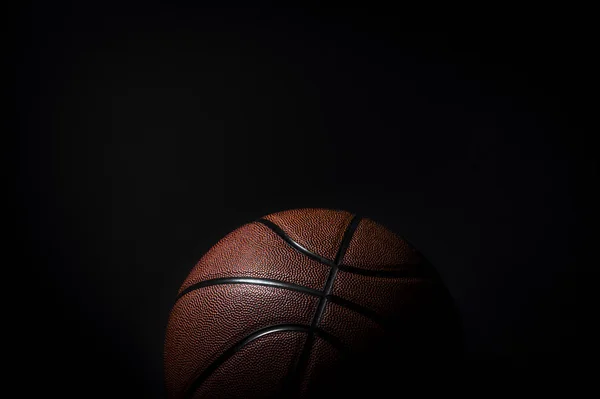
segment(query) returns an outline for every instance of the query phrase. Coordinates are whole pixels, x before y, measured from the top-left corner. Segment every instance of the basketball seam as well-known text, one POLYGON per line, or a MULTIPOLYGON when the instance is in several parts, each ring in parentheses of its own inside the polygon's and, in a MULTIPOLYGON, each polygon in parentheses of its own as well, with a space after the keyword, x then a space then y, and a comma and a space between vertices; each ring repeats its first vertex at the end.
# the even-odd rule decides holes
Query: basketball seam
POLYGON ((273 333, 287 331, 309 332, 309 326, 298 324, 279 324, 281 325, 270 326, 256 331, 246 336, 230 347, 222 353, 199 374, 185 390, 185 397, 190 398, 200 387, 204 381, 226 361, 246 345, 255 340, 268 334, 273 333))
POLYGON ((187 294, 201 288, 204 288, 210 286, 228 284, 248 284, 268 286, 295 291, 309 294, 315 296, 320 296, 322 292, 319 290, 304 286, 275 279, 271 279, 250 277, 225 277, 219 278, 201 281, 190 286, 180 293, 176 299, 176 301, 187 294))
POLYGON ((314 317, 313 322, 315 326, 319 324, 321 318, 327 301, 327 296, 331 295, 334 281, 338 271, 338 266, 345 253, 353 234, 357 226, 360 221, 360 217, 354 216, 347 228, 345 232, 335 258, 334 264, 331 269, 329 277, 323 290, 323 296, 319 307, 314 317))
POLYGON ((271 230, 285 241, 289 245, 296 250, 312 259, 316 260, 321 263, 325 264, 329 266, 334 266, 334 262, 326 258, 311 251, 300 244, 287 235, 283 230, 283 229, 273 222, 267 219, 262 218, 255 221, 264 225, 271 230))
MULTIPOLYGON (((415 277, 420 277, 422 271, 400 270, 379 270, 365 269, 358 267, 349 265, 341 264, 341 259, 339 264, 336 265, 335 261, 326 258, 311 251, 295 241, 284 232, 283 229, 273 222, 267 219, 262 218, 255 221, 264 225, 285 241, 289 246, 312 259, 331 267, 335 266, 339 269, 347 273, 356 274, 375 277, 388 278, 415 277)), ((405 263, 397 266, 409 266, 418 267, 421 265, 405 263)), ((403 237, 399 237, 403 240, 406 241, 403 237)))
POLYGON ((337 305, 341 307, 349 310, 359 314, 382 326, 389 324, 385 319, 376 312, 368 308, 364 307, 353 302, 337 296, 333 295, 328 295, 327 297, 328 301, 337 305))
POLYGON ((394 278, 409 277, 405 271, 374 271, 341 264, 343 258, 361 218, 354 214, 346 229, 334 260, 332 261, 309 250, 292 239, 276 224, 266 219, 257 220, 275 233, 294 249, 308 257, 331 267, 329 275, 323 290, 318 290, 303 286, 278 280, 242 277, 217 278, 197 283, 187 288, 178 295, 176 301, 186 294, 196 289, 212 285, 225 284, 256 284, 291 290, 319 297, 319 302, 310 326, 302 325, 281 325, 268 327, 257 331, 247 336, 225 351, 202 372, 198 378, 194 379, 186 391, 186 396, 191 396, 212 373, 228 359, 249 343, 269 333, 285 331, 301 331, 309 333, 294 369, 295 378, 304 370, 305 364, 311 351, 315 335, 320 336, 335 346, 342 346, 341 342, 334 336, 318 327, 328 301, 357 312, 380 323, 380 317, 374 312, 355 303, 333 295, 331 293, 338 270, 349 273, 380 277, 387 277, 394 278))
POLYGON ((246 284, 253 285, 257 285, 289 290, 319 297, 325 297, 330 301, 342 307, 349 309, 366 317, 381 325, 385 324, 383 318, 374 311, 361 305, 335 295, 327 294, 323 291, 310 288, 303 286, 272 279, 251 278, 241 277, 229 277, 227 278, 219 278, 203 281, 190 286, 179 295, 176 300, 177 301, 182 297, 196 290, 210 286, 246 284))
MULTIPOLYGON (((288 389, 297 386, 300 376, 305 370, 312 347, 314 339, 314 333, 322 317, 327 302, 327 298, 331 293, 339 265, 349 245, 351 239, 361 219, 358 215, 353 215, 352 219, 345 230, 339 247, 333 262, 328 263, 331 267, 330 273, 327 280, 316 311, 311 322, 311 328, 309 332, 302 351, 295 366, 294 366, 291 377, 291 383, 288 389)), ((288 242, 293 242, 290 238, 288 242)))
MULTIPOLYGON (((227 349, 216 359, 200 373, 184 391, 187 398, 191 397, 210 376, 223 364, 245 346, 253 341, 271 333, 288 332, 302 332, 309 333, 311 326, 302 324, 278 324, 257 330, 249 334, 227 349)), ((317 327, 314 332, 335 347, 342 350, 346 350, 345 346, 333 335, 317 327)))

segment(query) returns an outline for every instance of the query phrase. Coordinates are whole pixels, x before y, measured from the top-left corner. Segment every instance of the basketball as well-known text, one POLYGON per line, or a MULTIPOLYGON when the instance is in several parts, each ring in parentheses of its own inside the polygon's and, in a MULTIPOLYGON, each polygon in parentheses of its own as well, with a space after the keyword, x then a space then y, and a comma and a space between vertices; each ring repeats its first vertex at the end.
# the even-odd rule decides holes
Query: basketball
POLYGON ((368 395, 415 383, 415 379, 449 367, 460 346, 459 323, 451 298, 435 269, 409 242, 371 219, 340 210, 316 209, 298 209, 271 214, 240 227, 223 238, 206 253, 192 269, 179 290, 167 324, 164 351, 165 386, 169 398, 244 398, 287 397, 302 398, 345 394, 368 395))

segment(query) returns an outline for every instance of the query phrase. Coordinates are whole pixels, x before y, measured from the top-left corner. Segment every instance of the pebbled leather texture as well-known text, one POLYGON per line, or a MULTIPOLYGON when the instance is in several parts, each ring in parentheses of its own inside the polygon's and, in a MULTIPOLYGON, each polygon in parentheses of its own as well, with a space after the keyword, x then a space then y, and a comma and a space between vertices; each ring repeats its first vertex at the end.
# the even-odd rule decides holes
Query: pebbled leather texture
POLYGON ((276 224, 293 240, 305 248, 323 257, 333 260, 339 247, 345 231, 353 216, 351 213, 344 211, 337 211, 322 209, 301 209, 281 212, 265 216, 265 219, 269 220, 276 224))
POLYGON ((171 397, 182 397, 185 390, 193 379, 197 377, 228 348, 257 330, 273 325, 293 323, 310 324, 317 302, 315 297, 292 291, 285 291, 275 288, 252 285, 235 284, 211 286, 190 292, 179 299, 172 310, 168 324, 165 349, 165 366, 166 387, 171 397))
POLYGON ((180 293, 186 288, 196 283, 214 278, 227 277, 245 277, 268 278, 296 284, 316 289, 321 289, 325 283, 330 270, 329 266, 320 263, 296 251, 292 250, 288 244, 267 227, 259 223, 253 222, 237 229, 222 239, 206 253, 192 270, 180 289, 180 293))
POLYGON ((392 232, 384 228, 372 220, 366 218, 361 220, 353 236, 349 246, 341 263, 347 265, 374 270, 395 270, 400 267, 405 268, 410 265, 418 265, 421 260, 419 255, 402 239, 392 232))
POLYGON ((319 338, 316 338, 309 357, 304 377, 301 382, 298 388, 298 393, 300 397, 320 397, 325 392, 314 392, 315 389, 319 389, 327 385, 321 382, 328 382, 331 376, 332 372, 343 359, 340 352, 334 347, 324 340, 319 338))
POLYGON ((365 276, 339 271, 333 288, 333 294, 350 301, 364 306, 384 316, 397 311, 401 308, 405 308, 410 305, 415 306, 419 306, 422 296, 428 297, 429 291, 435 283, 426 278, 405 277, 394 278, 365 276))
POLYGON ((275 397, 281 390, 286 377, 303 347, 307 334, 299 332, 280 332, 267 335, 251 342, 239 350, 236 355, 225 362, 215 371, 195 393, 194 398, 232 399, 254 397, 275 397))
POLYGON ((326 306, 322 317, 319 324, 319 327, 331 334, 339 338, 343 345, 350 348, 357 348, 382 335, 384 329, 382 325, 358 313, 336 304, 329 302, 326 306))
POLYGON ((337 396, 345 392, 351 395, 365 390, 370 395, 400 374, 406 377, 416 370, 422 359, 430 359, 446 345, 453 345, 451 329, 455 327, 450 297, 439 279, 416 250, 403 239, 370 219, 356 217, 349 212, 320 209, 298 209, 264 216, 269 222, 252 222, 241 227, 223 238, 200 259, 182 285, 168 322, 165 343, 165 383, 169 398, 205 398, 320 397, 326 393, 337 396))

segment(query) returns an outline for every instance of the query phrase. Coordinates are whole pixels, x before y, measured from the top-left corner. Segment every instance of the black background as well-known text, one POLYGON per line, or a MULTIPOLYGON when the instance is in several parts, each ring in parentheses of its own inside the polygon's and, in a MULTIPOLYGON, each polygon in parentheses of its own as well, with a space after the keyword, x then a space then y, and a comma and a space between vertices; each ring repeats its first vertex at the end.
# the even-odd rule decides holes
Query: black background
POLYGON ((162 348, 167 318, 180 284, 202 254, 228 232, 265 214, 291 208, 318 207, 344 209, 371 217, 411 240, 436 266, 462 311, 471 377, 493 389, 528 381, 533 389, 565 382, 590 352, 578 350, 576 270, 590 261, 585 247, 589 231, 583 226, 597 172, 591 149, 575 115, 581 100, 585 46, 579 24, 569 13, 494 9, 442 10, 435 19, 431 12, 377 8, 216 8, 150 1, 141 3, 80 2, 76 4, 32 3, 10 15, 15 27, 13 39, 15 142, 8 142, 8 160, 14 160, 15 206, 7 213, 15 219, 17 263, 27 276, 11 284, 19 305, 17 333, 26 340, 16 371, 26 379, 28 393, 55 392, 64 397, 163 397, 162 348))

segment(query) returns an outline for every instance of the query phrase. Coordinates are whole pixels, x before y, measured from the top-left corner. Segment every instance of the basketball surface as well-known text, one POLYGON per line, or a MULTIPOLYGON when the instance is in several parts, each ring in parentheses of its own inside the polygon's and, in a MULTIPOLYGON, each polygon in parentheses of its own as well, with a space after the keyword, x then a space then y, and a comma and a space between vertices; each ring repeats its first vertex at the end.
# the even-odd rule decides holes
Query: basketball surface
POLYGON ((299 209, 272 214, 243 226, 223 238, 202 257, 181 286, 168 322, 164 351, 165 384, 169 398, 211 398, 316 397, 345 394, 377 394, 397 385, 404 386, 442 366, 457 346, 457 321, 449 295, 436 272, 408 242, 370 219, 362 218, 345 211, 321 209, 299 209))

